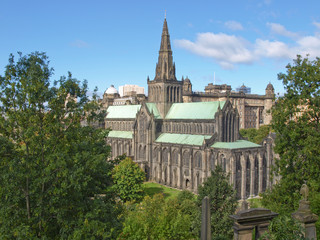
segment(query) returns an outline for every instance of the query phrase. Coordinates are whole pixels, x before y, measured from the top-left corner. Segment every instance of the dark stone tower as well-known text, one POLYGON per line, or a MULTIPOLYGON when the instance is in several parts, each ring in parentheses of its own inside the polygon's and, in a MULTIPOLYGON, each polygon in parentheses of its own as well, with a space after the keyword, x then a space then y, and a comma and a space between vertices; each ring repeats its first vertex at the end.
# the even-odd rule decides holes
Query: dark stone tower
POLYGON ((173 61, 171 46, 170 41, 170 37, 169 33, 166 18, 164 21, 162 33, 160 49, 159 53, 158 62, 156 65, 156 70, 155 77, 153 81, 148 80, 148 101, 151 102, 156 103, 162 117, 165 117, 173 102, 174 103, 182 102, 182 81, 177 81, 175 74, 175 64, 173 61))

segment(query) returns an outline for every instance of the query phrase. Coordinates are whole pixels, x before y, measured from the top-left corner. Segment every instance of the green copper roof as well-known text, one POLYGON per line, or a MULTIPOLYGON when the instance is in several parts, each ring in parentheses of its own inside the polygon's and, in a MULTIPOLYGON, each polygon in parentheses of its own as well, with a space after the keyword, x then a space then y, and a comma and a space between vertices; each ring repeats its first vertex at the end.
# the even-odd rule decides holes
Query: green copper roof
POLYGON ((109 106, 107 109, 107 114, 106 118, 108 119, 127 118, 135 118, 138 111, 140 110, 141 106, 142 105, 124 105, 120 106, 109 106))
POLYGON ((110 131, 108 135, 108 137, 119 138, 123 138, 132 139, 133 135, 133 132, 129 131, 110 131))
POLYGON ((243 140, 239 140, 235 142, 218 142, 214 143, 211 147, 216 148, 233 149, 244 148, 253 148, 260 147, 262 146, 255 143, 249 141, 243 140))
POLYGON ((150 113, 153 113, 155 118, 158 119, 162 118, 161 117, 159 113, 158 109, 155 103, 146 103, 146 105, 150 113))
POLYGON ((158 138, 157 138, 155 142, 162 143, 170 143, 179 144, 194 145, 201 146, 203 143, 204 139, 208 139, 212 136, 197 135, 181 134, 162 133, 158 138))
POLYGON ((223 107, 226 101, 216 101, 214 102, 204 102, 182 103, 174 103, 167 114, 165 118, 166 119, 214 119, 215 114, 217 111, 220 104, 220 108, 224 108, 223 107))

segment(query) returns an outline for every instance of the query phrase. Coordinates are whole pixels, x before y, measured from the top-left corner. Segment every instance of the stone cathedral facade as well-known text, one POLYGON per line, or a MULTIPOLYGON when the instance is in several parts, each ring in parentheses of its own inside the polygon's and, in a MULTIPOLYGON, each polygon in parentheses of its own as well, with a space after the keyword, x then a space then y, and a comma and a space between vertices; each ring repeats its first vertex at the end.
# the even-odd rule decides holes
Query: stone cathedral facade
POLYGON ((108 106, 105 121, 105 127, 111 129, 106 142, 112 147, 112 158, 122 154, 129 156, 145 170, 148 179, 169 186, 181 189, 186 189, 196 192, 199 185, 210 175, 218 164, 230 175, 230 182, 237 191, 238 198, 243 199, 256 196, 270 186, 271 182, 269 176, 270 168, 273 163, 272 138, 267 139, 260 145, 242 139, 239 133, 240 119, 238 110, 229 99, 205 102, 183 102, 183 93, 186 89, 185 79, 177 80, 175 72, 175 64, 173 60, 166 18, 163 25, 160 49, 154 80, 147 79, 149 96, 148 100, 136 105, 108 106))

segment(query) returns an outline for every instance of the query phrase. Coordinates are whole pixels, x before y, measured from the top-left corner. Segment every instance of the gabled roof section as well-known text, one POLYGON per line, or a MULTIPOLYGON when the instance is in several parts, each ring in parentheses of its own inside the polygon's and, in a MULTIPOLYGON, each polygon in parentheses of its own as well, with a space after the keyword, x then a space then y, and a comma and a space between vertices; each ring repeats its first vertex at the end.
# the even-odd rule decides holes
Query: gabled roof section
POLYGON ((157 107, 155 103, 146 103, 146 105, 150 113, 153 113, 155 119, 161 119, 161 117, 157 107))
POLYGON ((110 131, 108 135, 108 137, 115 138, 119 138, 132 139, 133 135, 133 132, 131 131, 110 131))
POLYGON ((160 143, 167 143, 180 144, 191 145, 202 146, 204 142, 205 139, 208 139, 212 136, 202 135, 197 135, 183 134, 179 134, 163 133, 157 138, 155 142, 160 143))
POLYGON ((166 119, 214 119, 215 115, 220 105, 221 110, 227 101, 215 101, 213 102, 203 102, 181 103, 174 103, 171 107, 165 118, 166 119))
POLYGON ((141 106, 142 105, 123 105, 121 106, 109 106, 107 109, 107 114, 106 118, 109 119, 121 119, 126 118, 131 119, 135 119, 136 117, 137 112, 140 110, 141 106))
POLYGON ((213 148, 233 149, 250 148, 257 148, 262 146, 260 145, 249 141, 243 140, 238 140, 235 142, 217 142, 210 146, 213 148))

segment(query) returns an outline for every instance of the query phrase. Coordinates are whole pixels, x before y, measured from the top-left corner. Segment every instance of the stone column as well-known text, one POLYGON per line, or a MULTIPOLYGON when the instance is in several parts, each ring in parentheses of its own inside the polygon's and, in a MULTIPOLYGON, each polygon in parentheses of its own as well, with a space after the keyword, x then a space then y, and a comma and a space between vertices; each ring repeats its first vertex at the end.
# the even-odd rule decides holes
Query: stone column
POLYGON ((233 188, 236 189, 236 171, 237 173, 236 167, 236 163, 237 159, 236 156, 234 156, 231 158, 232 164, 232 177, 233 175, 232 180, 233 188))
POLYGON ((194 176, 193 161, 193 150, 191 147, 190 152, 190 160, 189 167, 190 177, 189 181, 190 179, 189 185, 190 183, 190 187, 193 191, 194 189, 194 176))
POLYGON ((243 155, 242 154, 240 159, 241 163, 241 199, 245 199, 246 197, 246 163, 245 159, 243 155))
POLYGON ((250 197, 253 197, 254 195, 254 188, 255 176, 254 172, 255 174, 254 169, 255 171, 254 164, 254 158, 252 154, 251 153, 249 157, 250 161, 250 197))
POLYGON ((299 203, 299 208, 296 212, 292 214, 292 217, 296 219, 301 222, 303 227, 305 230, 305 235, 306 239, 317 239, 316 232, 316 228, 315 224, 318 219, 318 216, 312 213, 310 209, 310 203, 308 200, 308 196, 309 190, 306 184, 303 184, 301 188, 300 193, 302 194, 303 198, 299 203))
POLYGON ((180 188, 183 189, 184 189, 184 178, 183 165, 184 167, 183 158, 183 150, 180 146, 180 169, 179 168, 180 174, 180 188))
POLYGON ((159 148, 159 167, 158 171, 159 177, 158 179, 159 183, 162 183, 162 178, 163 180, 162 175, 163 170, 162 167, 163 165, 162 160, 162 156, 163 152, 162 154, 163 148, 162 150, 162 145, 160 145, 159 148))
POLYGON ((258 191, 260 194, 263 190, 263 177, 266 177, 264 176, 263 175, 263 169, 262 162, 262 158, 260 154, 258 154, 259 170, 259 180, 258 191))
POLYGON ((210 175, 210 170, 211 172, 210 165, 210 150, 206 150, 208 151, 205 151, 206 157, 206 173, 205 177, 208 178, 210 175))
POLYGON ((179 97, 178 91, 178 87, 176 87, 175 95, 176 97, 176 102, 179 102, 178 95, 179 97))
POLYGON ((178 167, 177 171, 178 177, 177 184, 177 188, 181 189, 182 185, 181 187, 181 178, 182 166, 181 161, 182 163, 181 147, 178 152, 178 167))
POLYGON ((260 124, 259 117, 259 108, 257 108, 256 111, 256 129, 259 129, 260 124))
POLYGON ((168 176, 168 185, 171 186, 172 186, 172 181, 171 177, 172 173, 172 166, 171 161, 172 163, 171 154, 172 156, 171 152, 172 150, 170 146, 168 153, 168 165, 167 169, 168 173, 167 178, 168 176))
POLYGON ((234 160, 232 154, 229 158, 229 170, 230 178, 229 180, 230 184, 234 185, 234 160))
POLYGON ((207 151, 205 150, 201 152, 202 156, 202 170, 201 177, 202 175, 202 180, 203 182, 205 178, 206 180, 207 174, 207 158, 208 160, 207 155, 207 151))
POLYGON ((267 167, 266 172, 266 177, 265 175, 266 179, 266 184, 267 182, 266 186, 268 189, 271 185, 270 178, 270 161, 266 161, 266 169, 267 167))

